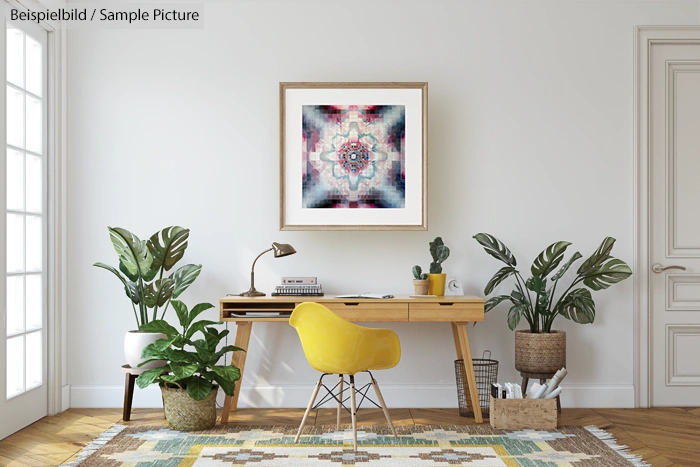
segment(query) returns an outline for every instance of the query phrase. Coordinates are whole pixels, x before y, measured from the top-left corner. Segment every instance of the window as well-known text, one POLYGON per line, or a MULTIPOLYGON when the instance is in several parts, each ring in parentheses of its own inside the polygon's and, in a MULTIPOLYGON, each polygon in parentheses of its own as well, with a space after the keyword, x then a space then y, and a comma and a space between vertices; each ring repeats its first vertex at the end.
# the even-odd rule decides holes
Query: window
POLYGON ((46 122, 44 52, 42 43, 23 31, 7 23, 6 28, 6 247, 6 390, 7 400, 42 385, 44 377, 44 348, 46 218, 45 212, 46 122))

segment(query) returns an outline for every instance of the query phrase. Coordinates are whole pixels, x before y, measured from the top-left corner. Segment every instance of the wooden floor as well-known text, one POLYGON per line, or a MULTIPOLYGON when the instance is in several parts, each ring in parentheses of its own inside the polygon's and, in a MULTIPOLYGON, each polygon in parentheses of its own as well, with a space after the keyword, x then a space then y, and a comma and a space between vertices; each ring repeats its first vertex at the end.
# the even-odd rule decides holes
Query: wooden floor
MULTIPOLYGON (((700 467, 700 409, 666 408, 647 409, 564 409, 559 420, 559 425, 595 425, 612 433, 620 444, 628 445, 634 453, 639 454, 653 466, 689 466, 700 467)), ((121 422, 121 409, 71 409, 59 415, 42 419, 5 439, 0 441, 0 466, 33 467, 56 466, 72 458, 74 454, 114 423, 166 425, 162 410, 135 409, 130 422, 121 422)), ((391 409, 391 415, 395 425, 458 425, 473 424, 473 420, 458 416, 457 409, 391 409)), ((242 425, 298 425, 304 409, 242 409, 232 414, 230 423, 242 425)), ((308 424, 335 424, 336 418, 334 409, 319 409, 309 417, 308 424)), ((368 409, 359 411, 358 424, 386 424, 381 410, 368 409)))

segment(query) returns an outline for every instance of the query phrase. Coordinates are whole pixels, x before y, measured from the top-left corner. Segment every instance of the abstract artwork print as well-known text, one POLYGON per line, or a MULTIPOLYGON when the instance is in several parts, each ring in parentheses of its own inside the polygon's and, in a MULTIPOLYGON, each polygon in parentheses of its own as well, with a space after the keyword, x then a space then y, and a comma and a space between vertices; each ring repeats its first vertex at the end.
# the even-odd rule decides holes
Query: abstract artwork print
POLYGON ((406 110, 404 105, 302 105, 302 209, 381 209, 404 208, 406 204, 405 142, 406 132, 406 110))

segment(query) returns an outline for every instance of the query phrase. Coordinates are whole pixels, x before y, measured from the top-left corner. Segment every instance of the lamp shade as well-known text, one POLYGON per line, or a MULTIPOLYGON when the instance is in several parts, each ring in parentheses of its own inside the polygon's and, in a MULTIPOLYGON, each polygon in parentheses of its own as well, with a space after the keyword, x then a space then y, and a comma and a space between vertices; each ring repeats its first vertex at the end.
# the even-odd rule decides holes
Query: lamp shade
POLYGON ((273 242, 272 245, 273 252, 275 258, 291 255, 296 253, 296 250, 292 246, 288 244, 284 244, 273 242))

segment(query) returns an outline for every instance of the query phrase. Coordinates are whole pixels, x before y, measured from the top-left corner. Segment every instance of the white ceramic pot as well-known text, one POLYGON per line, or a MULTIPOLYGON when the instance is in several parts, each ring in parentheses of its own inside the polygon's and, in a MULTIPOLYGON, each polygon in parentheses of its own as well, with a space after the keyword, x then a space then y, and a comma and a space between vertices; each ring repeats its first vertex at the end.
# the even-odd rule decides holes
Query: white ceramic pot
MULTIPOLYGON (((137 368, 139 364, 146 360, 141 358, 142 352, 147 345, 155 342, 156 340, 166 338, 167 336, 161 333, 147 333, 139 331, 128 331, 125 336, 124 343, 124 350, 127 363, 133 368, 137 368)), ((161 367, 167 364, 167 361, 163 360, 157 360, 140 367, 144 369, 148 369, 161 367)))

